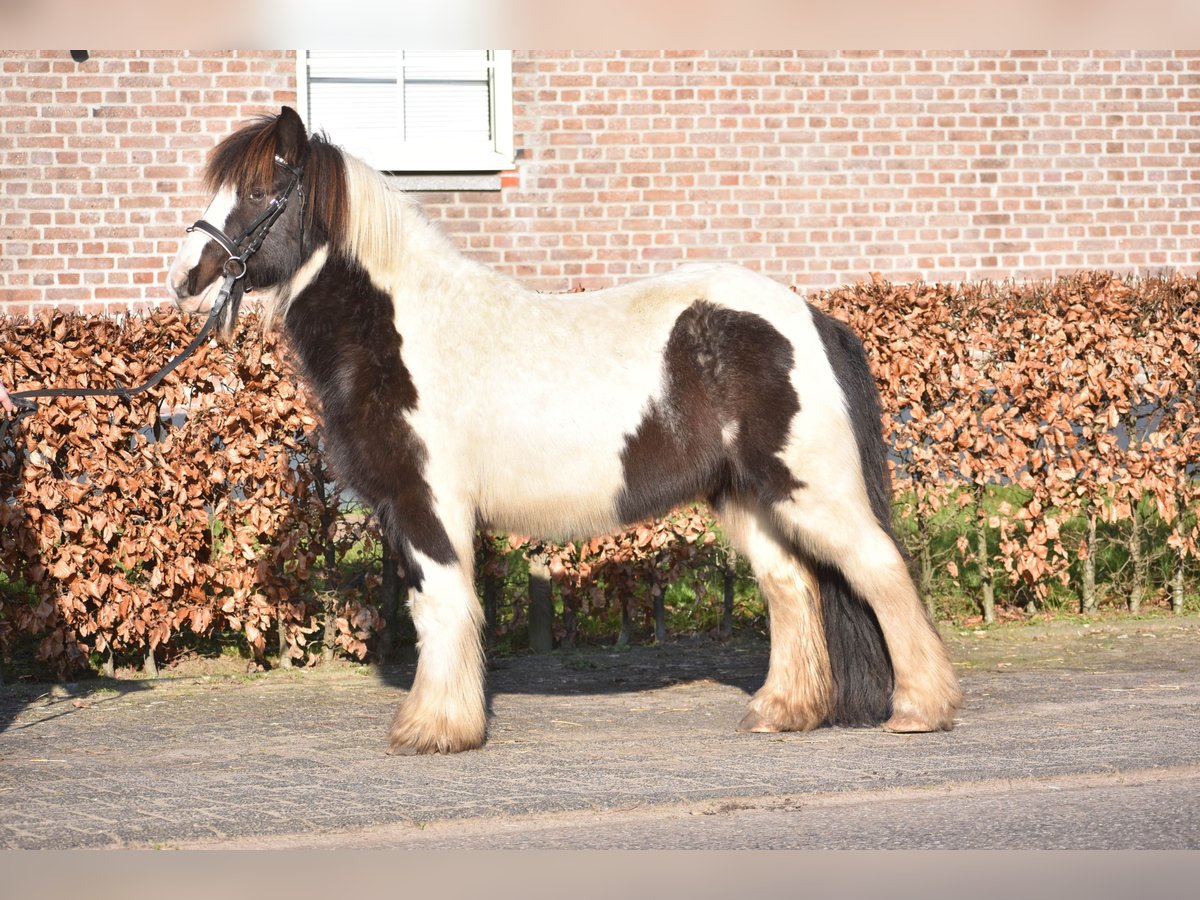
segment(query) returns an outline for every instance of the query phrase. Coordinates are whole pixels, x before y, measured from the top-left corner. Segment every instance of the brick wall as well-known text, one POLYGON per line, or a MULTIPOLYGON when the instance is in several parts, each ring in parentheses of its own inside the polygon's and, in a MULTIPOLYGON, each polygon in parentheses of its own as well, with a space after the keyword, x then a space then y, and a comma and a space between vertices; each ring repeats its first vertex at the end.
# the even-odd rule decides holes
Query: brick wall
MULTIPOLYGON (((547 290, 600 286, 693 260, 735 260, 803 287, 854 281, 878 270, 894 280, 1039 277, 1088 268, 1124 270, 1195 269, 1200 261, 1200 53, 629 53, 518 53, 513 63, 517 164, 499 192, 421 195, 428 208, 468 251, 547 290)), ((98 52, 81 67, 64 54, 0 54, 0 289, 8 311, 24 311, 43 302, 110 308, 163 297, 162 274, 186 226, 203 205, 195 180, 206 150, 239 121, 295 100, 294 61, 289 53, 121 55, 98 52)))
POLYGON ((295 61, 278 52, 198 55, 94 52, 90 61, 77 65, 65 50, 38 54, 5 51, 0 52, 0 301, 0 312, 25 313, 45 303, 87 311, 114 311, 165 298, 164 273, 187 227, 208 201, 198 193, 198 176, 208 150, 241 121, 295 99, 295 61))

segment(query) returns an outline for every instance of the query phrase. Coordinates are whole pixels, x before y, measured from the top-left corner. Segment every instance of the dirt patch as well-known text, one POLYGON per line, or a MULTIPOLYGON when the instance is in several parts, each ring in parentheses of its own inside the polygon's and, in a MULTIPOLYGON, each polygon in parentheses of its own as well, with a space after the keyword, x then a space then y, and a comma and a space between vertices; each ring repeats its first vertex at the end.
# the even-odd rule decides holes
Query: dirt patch
POLYGON ((943 630, 944 635, 956 665, 964 671, 993 671, 1038 669, 1080 671, 1110 671, 1133 668, 1177 672, 1194 670, 1200 662, 1200 617, 1127 619, 1094 622, 1066 621, 943 630))

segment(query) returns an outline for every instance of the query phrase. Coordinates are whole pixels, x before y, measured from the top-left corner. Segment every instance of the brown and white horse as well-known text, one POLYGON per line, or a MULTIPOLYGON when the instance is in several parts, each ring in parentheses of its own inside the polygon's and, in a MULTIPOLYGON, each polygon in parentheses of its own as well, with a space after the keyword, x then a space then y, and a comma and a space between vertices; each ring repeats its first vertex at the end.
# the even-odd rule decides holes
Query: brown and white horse
POLYGON ((185 312, 209 309, 240 243, 230 237, 267 218, 274 200, 291 195, 285 210, 275 209, 257 251, 239 266, 260 297, 265 322, 281 322, 323 406, 327 439, 338 475, 374 507, 413 584, 409 602, 420 645, 416 678, 391 727, 393 752, 453 752, 479 747, 487 731, 480 609, 473 587, 473 541, 478 525, 555 538, 600 534, 700 497, 714 506, 730 537, 749 558, 770 612, 771 650, 768 674, 739 727, 747 732, 802 730, 830 724, 880 724, 895 732, 949 730, 962 697, 944 646, 924 611, 890 527, 890 492, 877 391, 860 344, 850 331, 766 277, 732 265, 698 265, 601 291, 556 296, 539 294, 461 254, 387 178, 305 128, 295 111, 286 108, 225 138, 212 153, 205 179, 214 196, 205 214, 209 228, 192 232, 171 267, 169 282, 185 312))

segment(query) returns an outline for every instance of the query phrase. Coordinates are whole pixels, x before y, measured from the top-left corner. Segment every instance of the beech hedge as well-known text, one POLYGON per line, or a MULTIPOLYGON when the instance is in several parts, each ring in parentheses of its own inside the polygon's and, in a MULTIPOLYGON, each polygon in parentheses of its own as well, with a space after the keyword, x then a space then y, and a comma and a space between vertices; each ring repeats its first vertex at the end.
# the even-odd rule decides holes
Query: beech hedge
MULTIPOLYGON (((373 517, 344 492, 322 458, 320 413, 292 366, 282 337, 261 333, 250 314, 232 344, 211 342, 146 396, 47 401, 0 445, 0 656, 32 643, 39 659, 63 676, 99 660, 166 657, 193 641, 236 632, 260 660, 270 647, 297 664, 314 663, 333 650, 362 659, 382 628, 378 535, 373 517)), ((880 277, 806 298, 851 325, 863 339, 881 390, 902 527, 925 591, 935 577, 961 581, 969 571, 985 617, 996 594, 1034 604, 1057 585, 1076 583, 1084 607, 1094 606, 1097 527, 1120 528, 1135 569, 1140 551, 1166 559, 1162 588, 1180 608, 1200 554, 1200 377, 1200 287, 1195 276, 1132 278, 1089 272, 1051 282, 893 285, 880 277), (937 530, 948 509, 973 524, 948 546, 937 530)), ((484 541, 479 575, 502 578, 511 554, 537 555, 554 579, 570 631, 579 617, 620 605, 659 603, 668 585, 729 564, 721 533, 704 508, 690 507, 664 519, 589 541, 554 545, 503 535, 484 541)), ((45 310, 35 318, 0 318, 0 376, 11 389, 138 383, 187 343, 197 324, 166 310, 114 320, 45 310)))

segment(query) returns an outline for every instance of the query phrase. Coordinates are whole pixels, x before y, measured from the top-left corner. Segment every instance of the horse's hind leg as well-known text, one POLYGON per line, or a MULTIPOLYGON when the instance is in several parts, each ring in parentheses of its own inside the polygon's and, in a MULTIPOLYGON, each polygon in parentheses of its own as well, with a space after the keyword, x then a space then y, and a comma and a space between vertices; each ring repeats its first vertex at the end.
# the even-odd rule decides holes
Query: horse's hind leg
POLYGON ((482 608, 474 593, 471 554, 459 550, 458 557, 465 562, 440 563, 417 551, 410 551, 410 577, 419 583, 410 593, 409 604, 417 634, 419 656, 412 690, 395 715, 390 731, 389 752, 397 754, 465 751, 484 744, 486 725, 484 682, 484 658, 481 638, 482 608))
POLYGON ((824 633, 816 576, 810 567, 798 556, 764 513, 754 506, 731 500, 722 503, 719 516, 732 541, 749 559, 769 612, 771 649, 767 680, 754 696, 737 730, 751 732, 806 731, 820 726, 829 714, 833 688, 831 669, 824 633))
POLYGON ((945 647, 926 613, 899 550, 891 536, 876 522, 862 489, 852 483, 834 484, 815 480, 796 490, 790 499, 777 504, 771 509, 782 528, 792 534, 806 552, 837 567, 851 586, 871 607, 882 631, 893 666, 895 678, 891 716, 882 727, 894 732, 920 732, 952 729, 962 695, 945 647))

